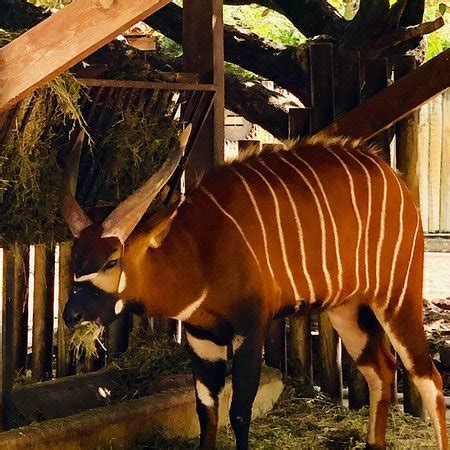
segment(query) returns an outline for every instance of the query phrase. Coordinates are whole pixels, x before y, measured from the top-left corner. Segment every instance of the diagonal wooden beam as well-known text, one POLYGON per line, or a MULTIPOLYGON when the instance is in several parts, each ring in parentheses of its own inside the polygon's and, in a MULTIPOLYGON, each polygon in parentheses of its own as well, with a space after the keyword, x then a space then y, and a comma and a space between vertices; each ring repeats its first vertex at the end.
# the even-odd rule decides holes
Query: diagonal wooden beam
POLYGON ((450 50, 449 48, 432 59, 360 105, 334 122, 317 134, 322 135, 329 134, 350 136, 367 140, 404 118, 433 98, 450 87, 450 50))
POLYGON ((23 98, 35 89, 69 68, 111 40, 119 34, 137 22, 152 14, 165 5, 171 0, 74 0, 73 2, 28 31, 4 47, 0 49, 0 110, 7 108, 23 98))

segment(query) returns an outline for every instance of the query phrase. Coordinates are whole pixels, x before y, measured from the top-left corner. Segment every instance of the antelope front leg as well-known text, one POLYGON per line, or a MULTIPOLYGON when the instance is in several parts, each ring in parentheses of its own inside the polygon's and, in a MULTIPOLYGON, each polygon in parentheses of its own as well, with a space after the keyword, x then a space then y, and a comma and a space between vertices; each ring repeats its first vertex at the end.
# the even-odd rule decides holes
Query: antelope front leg
POLYGON ((226 346, 220 346, 207 339, 201 339, 195 336, 194 331, 186 332, 187 339, 192 361, 192 370, 194 379, 196 395, 196 407, 200 425, 200 449, 214 449, 216 446, 216 440, 218 421, 218 397, 224 386, 226 366, 226 346))
POLYGON ((264 332, 253 333, 249 335, 235 335, 233 342, 233 349, 234 353, 232 373, 232 385, 233 389, 232 400, 230 410, 230 422, 236 437, 236 446, 237 450, 248 450, 248 438, 251 419, 252 406, 258 389, 260 379, 262 352, 264 337, 264 332))

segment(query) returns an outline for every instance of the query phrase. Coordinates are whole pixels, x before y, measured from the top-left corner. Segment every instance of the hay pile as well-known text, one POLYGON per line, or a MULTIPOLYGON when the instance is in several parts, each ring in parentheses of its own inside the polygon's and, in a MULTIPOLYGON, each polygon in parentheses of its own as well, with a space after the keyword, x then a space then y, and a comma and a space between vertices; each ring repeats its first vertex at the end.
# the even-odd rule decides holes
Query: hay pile
MULTIPOLYGON (((307 389, 297 381, 290 379, 287 383, 281 397, 271 412, 265 417, 254 420, 251 427, 250 436, 250 448, 261 449, 314 449, 318 448, 341 449, 365 448, 365 436, 368 417, 368 408, 357 411, 350 411, 333 403, 322 395, 307 389)), ((388 430, 388 448, 432 448, 434 437, 431 425, 420 420, 403 414, 397 406, 390 415, 388 430)), ((169 439, 159 433, 134 448, 145 449, 180 449, 197 448, 199 439, 169 439)), ((230 426, 220 430, 218 436, 218 449, 234 448, 234 437, 230 426)))
MULTIPOLYGON (((88 96, 88 90, 71 75, 66 73, 39 89, 11 110, 0 131, 0 241, 3 245, 16 242, 28 244, 61 242, 71 237, 60 213, 59 187, 61 183, 62 168, 69 149, 69 142, 78 132, 80 128, 85 129, 90 137, 89 144, 83 151, 80 169, 78 199, 82 206, 115 205, 129 195, 160 167, 171 146, 175 145, 180 126, 173 118, 175 103, 164 96, 156 96, 145 104, 130 101, 126 106, 122 103, 113 108, 109 108, 101 124, 98 114, 93 114, 88 124, 82 114, 82 103, 88 104, 94 100, 88 96)), ((15 34, 0 30, 0 47, 14 38, 15 34)))

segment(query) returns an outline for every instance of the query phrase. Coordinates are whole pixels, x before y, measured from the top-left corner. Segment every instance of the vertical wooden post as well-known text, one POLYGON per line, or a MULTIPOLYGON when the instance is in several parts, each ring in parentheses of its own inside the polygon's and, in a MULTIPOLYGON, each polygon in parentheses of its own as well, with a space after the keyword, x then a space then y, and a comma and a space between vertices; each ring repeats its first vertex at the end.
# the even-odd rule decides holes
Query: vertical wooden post
POLYGON ((58 293, 58 317, 57 340, 57 353, 56 376, 61 377, 74 374, 75 372, 75 365, 68 345, 69 331, 62 318, 62 313, 67 302, 70 288, 73 277, 70 265, 71 243, 62 243, 59 248, 59 271, 58 276, 59 280, 58 293))
MULTIPOLYGON (((313 133, 318 132, 333 121, 335 116, 334 91, 333 56, 333 46, 330 44, 315 44, 310 47, 311 100, 312 110, 311 118, 312 122, 311 128, 313 133)), ((337 334, 331 324, 326 313, 322 313, 319 317, 320 378, 320 383, 323 391, 338 401, 342 402, 342 378, 341 355, 341 343, 337 334)))
POLYGON ((448 88, 442 95, 442 122, 443 126, 442 135, 442 161, 441 184, 441 200, 440 223, 440 231, 450 231, 450 91, 448 88))
POLYGON ((13 354, 13 359, 12 363, 14 370, 18 373, 24 372, 26 368, 27 350, 28 314, 28 284, 29 262, 29 250, 27 246, 15 244, 11 249, 14 255, 14 275, 13 284, 14 292, 13 309, 11 313, 13 316, 13 334, 12 338, 13 354))
POLYGON ((35 278, 34 287, 33 312, 33 330, 32 355, 33 359, 32 368, 32 377, 34 381, 42 381, 51 379, 52 375, 53 330, 53 308, 54 300, 53 294, 54 286, 54 249, 44 244, 38 244, 35 248, 35 263, 34 274, 35 278))
POLYGON ((106 344, 107 352, 107 361, 110 362, 114 358, 125 352, 128 347, 129 338, 130 322, 130 314, 123 314, 117 318, 115 322, 110 325, 107 330, 106 344))
MULTIPOLYGON (((406 118, 400 121, 396 125, 396 167, 402 174, 406 184, 413 195, 418 205, 419 203, 419 143, 419 112, 415 111, 406 118)), ((402 56, 392 60, 395 82, 416 68, 416 59, 412 56, 402 56)))
MULTIPOLYGON (((306 381, 312 382, 313 378, 312 353, 311 330, 311 317, 309 311, 295 314, 289 318, 289 369, 292 376, 304 379, 306 381)), ((311 112, 310 108, 290 108, 288 117, 289 123, 289 139, 296 139, 311 134, 311 112)))
POLYGON ((286 322, 284 317, 272 321, 269 327, 264 345, 264 359, 267 365, 278 369, 284 372, 285 364, 285 348, 286 344, 285 339, 285 330, 286 322))
POLYGON ((14 377, 13 354, 14 354, 13 343, 14 315, 13 317, 14 295, 14 253, 10 250, 4 249, 3 254, 3 285, 2 320, 1 324, 2 328, 1 364, 2 362, 1 373, 1 411, 2 429, 7 430, 10 426, 11 408, 12 404, 11 399, 11 393, 14 377))
MULTIPOLYGON (((373 58, 365 60, 365 84, 363 94, 365 99, 369 98, 373 96, 384 89, 388 86, 388 64, 386 58, 373 58)), ((377 135, 373 140, 379 147, 381 151, 381 154, 384 160, 389 163, 391 162, 390 149, 390 134, 389 130, 385 130, 377 135)))
MULTIPOLYGON (((336 112, 338 116, 342 115, 356 107, 361 103, 361 84, 360 57, 359 52, 355 51, 349 52, 341 52, 337 55, 335 64, 337 85, 335 92, 336 112)), ((352 409, 357 409, 369 404, 369 393, 367 383, 363 376, 357 368, 347 353, 345 353, 350 365, 348 384, 349 407, 352 409)))
POLYGON ((223 39, 223 0, 190 0, 183 3, 183 67, 186 72, 199 73, 201 82, 215 83, 217 89, 212 110, 204 125, 196 146, 193 150, 186 168, 186 183, 188 187, 197 180, 198 175, 224 160, 224 80, 223 39))

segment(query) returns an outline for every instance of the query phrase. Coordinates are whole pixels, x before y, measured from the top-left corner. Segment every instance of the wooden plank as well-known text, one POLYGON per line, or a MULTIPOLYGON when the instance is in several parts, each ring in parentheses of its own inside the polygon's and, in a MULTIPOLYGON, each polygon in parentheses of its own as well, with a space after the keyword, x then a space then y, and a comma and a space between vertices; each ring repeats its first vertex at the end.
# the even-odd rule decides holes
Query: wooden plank
POLYGON ((69 349, 68 341, 70 333, 62 317, 62 313, 67 303, 73 277, 70 265, 71 249, 71 243, 62 243, 59 247, 58 274, 58 317, 57 340, 56 376, 61 377, 71 375, 75 373, 75 367, 73 357, 69 349))
POLYGON ((311 108, 301 108, 293 107, 288 110, 288 131, 289 139, 298 139, 305 136, 309 136, 311 133, 311 108))
POLYGON ((333 48, 332 44, 313 44, 310 48, 310 66, 311 88, 311 126, 313 133, 317 132, 331 123, 335 119, 334 98, 333 59, 333 48))
POLYGON ((286 325, 286 321, 284 317, 275 319, 271 323, 268 329, 264 345, 264 357, 265 363, 269 366, 285 372, 285 367, 286 361, 285 357, 286 343, 285 337, 286 325))
POLYGON ((290 375, 297 378, 301 378, 307 382, 313 382, 313 376, 312 352, 311 333, 311 315, 308 313, 290 315, 289 338, 289 367, 290 375))
POLYGON ((441 184, 442 141, 442 96, 438 96, 430 102, 429 117, 429 181, 428 192, 428 232, 438 232, 440 225, 440 206, 441 184))
MULTIPOLYGON (((311 100, 312 111, 311 112, 311 127, 313 132, 317 132, 325 127, 334 120, 335 111, 334 96, 333 46, 330 44, 314 44, 310 48, 311 100)), ((338 401, 342 401, 342 374, 340 350, 341 346, 340 340, 326 314, 321 314, 319 320, 320 377, 320 384, 323 391, 338 401)))
MULTIPOLYGON (((371 58, 366 60, 364 64, 365 68, 365 83, 363 93, 363 98, 365 99, 370 98, 387 88, 388 84, 388 63, 386 58, 371 58)), ((390 145, 390 131, 387 129, 374 136, 371 140, 372 143, 376 144, 381 151, 381 155, 387 163, 391 164, 390 145)))
POLYGON ((190 0, 183 5, 183 71, 199 73, 199 82, 204 83, 214 83, 217 89, 212 110, 206 119, 203 127, 195 146, 192 151, 186 169, 186 183, 188 187, 197 181, 197 176, 215 165, 224 161, 224 74, 223 41, 223 0, 212 1, 208 0, 190 0))
POLYGON ((450 232, 450 90, 447 90, 442 96, 442 122, 443 126, 442 135, 442 154, 441 177, 441 194, 440 217, 440 232, 450 232))
POLYGON ((3 277, 2 294, 3 298, 2 305, 2 321, 1 326, 2 330, 1 361, 1 429, 5 430, 10 428, 10 423, 12 407, 11 400, 11 393, 14 377, 13 354, 13 332, 14 322, 12 313, 14 301, 14 255, 11 250, 3 249, 3 277))
POLYGON ((57 13, 51 16, 14 40, 9 44, 0 49, 0 83, 2 87, 0 94, 0 110, 19 101, 35 89, 72 66, 110 41, 123 31, 155 12, 169 2, 169 0, 114 0, 107 3, 96 0, 75 0, 57 13))
POLYGON ((187 91, 216 91, 216 86, 213 84, 185 83, 167 82, 132 81, 133 80, 115 80, 89 79, 79 78, 78 81, 88 87, 107 87, 122 88, 145 89, 151 89, 187 91))
POLYGON ((51 379, 52 375, 53 330, 53 322, 54 254, 53 248, 49 247, 44 244, 38 244, 35 248, 34 287, 33 310, 32 354, 33 359, 32 366, 32 379, 35 381, 43 381, 51 379))
POLYGON ((419 201, 423 230, 424 232, 428 232, 428 221, 429 209, 428 205, 429 167, 429 104, 424 104, 419 110, 419 128, 418 133, 419 159, 418 163, 419 169, 419 201))
POLYGON ((12 364, 16 373, 24 373, 26 369, 27 351, 28 317, 28 285, 29 263, 29 247, 18 244, 14 244, 12 251, 14 255, 14 274, 13 287, 14 291, 13 306, 11 313, 13 316, 13 334, 12 338, 13 354, 13 359, 12 364))
MULTIPOLYGON (((396 167, 403 176, 405 182, 418 205, 420 201, 419 190, 420 178, 419 163, 419 154, 421 150, 419 146, 419 112, 416 111, 407 117, 398 122, 396 126, 396 167)), ((411 72, 416 69, 416 61, 414 57, 404 56, 393 60, 394 81, 397 81, 411 72)))
POLYGON ((343 387, 341 360, 342 352, 341 342, 332 326, 326 312, 319 314, 319 345, 320 363, 319 367, 320 379, 320 385, 323 391, 329 395, 333 399, 342 404, 343 396, 343 387))
POLYGON ((450 49, 447 49, 417 69, 390 86, 375 96, 369 99, 322 131, 325 134, 347 135, 367 140, 396 123, 445 90, 450 86, 450 49))

